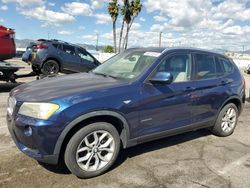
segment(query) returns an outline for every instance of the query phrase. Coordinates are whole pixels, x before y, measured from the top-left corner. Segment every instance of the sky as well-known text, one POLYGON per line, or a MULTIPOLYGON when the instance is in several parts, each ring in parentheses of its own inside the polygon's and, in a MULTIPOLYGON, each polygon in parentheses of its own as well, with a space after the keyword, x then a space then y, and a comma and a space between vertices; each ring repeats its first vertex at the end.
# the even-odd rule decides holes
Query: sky
MULTIPOLYGON (((241 51, 243 49, 250 49, 250 0, 153 0, 141 0, 143 7, 141 13, 136 18, 131 30, 129 37, 129 47, 142 46, 140 47, 159 46, 159 33, 162 32, 162 46, 171 47, 180 46, 197 47, 211 49, 220 49, 241 51)), ((99 36, 99 45, 112 45, 112 22, 107 10, 109 0, 73 0, 75 1, 64 0, 0 0, 0 24, 12 28, 16 29, 16 38, 21 39, 29 39, 50 38, 63 40, 74 43, 96 44, 97 33, 99 36)), ((117 35, 119 36, 120 29, 123 17, 119 16, 117 23, 117 35)), ((117 1, 122 5, 122 0, 117 1)))

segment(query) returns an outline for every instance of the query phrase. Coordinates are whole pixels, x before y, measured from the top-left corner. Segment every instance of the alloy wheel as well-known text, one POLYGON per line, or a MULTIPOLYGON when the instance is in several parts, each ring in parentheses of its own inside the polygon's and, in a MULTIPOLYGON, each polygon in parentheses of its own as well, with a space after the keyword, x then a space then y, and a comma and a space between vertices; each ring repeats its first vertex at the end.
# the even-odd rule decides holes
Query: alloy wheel
POLYGON ((85 137, 84 138, 78 146, 77 148, 76 155, 76 160, 79 167, 85 171, 97 171, 105 167, 111 160, 113 156, 115 149, 115 144, 113 136, 108 132, 103 130, 98 130, 100 131, 95 131, 89 134, 85 137))
POLYGON ((227 133, 231 131, 233 128, 234 130, 234 128, 236 124, 237 116, 236 112, 234 108, 229 108, 226 112, 222 119, 221 126, 222 130, 227 133))

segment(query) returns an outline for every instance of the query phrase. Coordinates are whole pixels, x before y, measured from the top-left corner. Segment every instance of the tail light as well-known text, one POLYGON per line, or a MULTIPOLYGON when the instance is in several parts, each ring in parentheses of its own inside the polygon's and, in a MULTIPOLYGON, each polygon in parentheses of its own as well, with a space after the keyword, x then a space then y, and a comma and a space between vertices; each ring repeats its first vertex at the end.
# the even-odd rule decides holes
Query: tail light
POLYGON ((47 49, 48 47, 48 46, 44 44, 40 44, 35 47, 33 48, 40 49, 47 49))

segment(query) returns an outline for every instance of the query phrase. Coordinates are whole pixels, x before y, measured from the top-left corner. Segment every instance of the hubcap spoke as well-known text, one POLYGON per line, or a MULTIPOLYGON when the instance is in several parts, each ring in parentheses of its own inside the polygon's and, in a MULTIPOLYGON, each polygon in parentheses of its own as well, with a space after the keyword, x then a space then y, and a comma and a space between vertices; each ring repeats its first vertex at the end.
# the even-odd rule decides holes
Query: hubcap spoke
POLYGON ((79 158, 77 161, 79 163, 83 162, 87 160, 90 160, 92 154, 91 153, 87 153, 84 157, 79 158))
POLYGON ((84 141, 86 145, 86 146, 91 148, 92 146, 89 142, 88 137, 85 137, 84 141))
POLYGON ((90 161, 92 160, 93 156, 93 154, 91 154, 90 157, 87 162, 86 165, 85 165, 87 170, 88 170, 90 165, 90 161))
POLYGON ((97 133, 98 132, 94 132, 93 134, 94 138, 94 145, 98 145, 99 141, 99 139, 97 133))
POLYGON ((103 156, 102 157, 101 153, 99 153, 97 154, 100 159, 105 162, 109 162, 110 159, 109 158, 107 155, 103 156))
POLYGON ((89 147, 82 147, 84 148, 79 148, 81 149, 77 150, 77 154, 78 153, 85 151, 88 151, 89 149, 89 147))
POLYGON ((109 146, 113 141, 112 137, 111 139, 110 137, 105 143, 100 145, 99 148, 105 148, 109 146))
POLYGON ((222 117, 221 127, 224 132, 230 132, 234 127, 236 123, 236 112, 234 108, 229 108, 226 112, 223 118, 222 117))

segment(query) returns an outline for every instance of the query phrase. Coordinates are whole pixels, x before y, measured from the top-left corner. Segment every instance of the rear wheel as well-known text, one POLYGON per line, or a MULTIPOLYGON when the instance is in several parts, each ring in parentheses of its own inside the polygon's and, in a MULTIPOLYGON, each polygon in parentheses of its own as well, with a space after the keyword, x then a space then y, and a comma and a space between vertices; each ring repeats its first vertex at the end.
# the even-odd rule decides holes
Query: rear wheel
POLYGON ((99 123, 94 123, 87 126, 79 130, 70 140, 66 147, 64 158, 65 159, 65 163, 69 170, 75 175, 80 178, 89 178, 94 177, 100 175, 108 170, 112 166, 116 159, 119 153, 120 147, 120 138, 118 133, 114 126, 108 123, 102 122, 97 122, 99 123))
POLYGON ((42 67, 41 72, 45 75, 57 74, 59 71, 59 66, 58 62, 57 62, 53 60, 49 60, 45 62, 42 67))
POLYGON ((223 108, 220 112, 215 125, 213 128, 211 128, 212 133, 218 136, 226 137, 227 136, 231 135, 234 131, 235 128, 237 124, 238 118, 238 108, 234 105, 236 104, 231 103, 229 104, 228 104, 224 107, 223 108))

